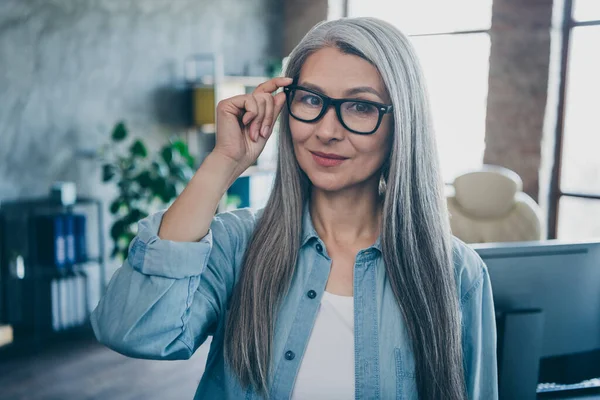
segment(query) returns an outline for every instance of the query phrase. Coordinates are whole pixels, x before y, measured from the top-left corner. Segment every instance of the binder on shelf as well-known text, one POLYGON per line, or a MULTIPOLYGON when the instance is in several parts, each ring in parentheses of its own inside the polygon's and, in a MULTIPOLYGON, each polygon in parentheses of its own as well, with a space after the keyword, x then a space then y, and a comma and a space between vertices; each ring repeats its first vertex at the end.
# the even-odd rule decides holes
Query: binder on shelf
POLYGON ((79 198, 74 204, 67 207, 45 198, 39 199, 22 199, 0 202, 0 230, 5 233, 0 235, 0 301, 0 324, 10 324, 14 330, 14 345, 39 349, 54 333, 81 326, 86 322, 97 301, 98 294, 103 292, 105 268, 103 257, 104 252, 102 203, 97 199, 79 198), (96 244, 92 246, 94 257, 90 259, 88 239, 91 217, 98 234, 93 236, 96 244))
POLYGON ((84 323, 87 317, 86 308, 86 273, 79 267, 78 263, 82 260, 85 253, 81 255, 81 249, 85 247, 84 237, 85 217, 81 215, 69 214, 64 215, 65 228, 67 269, 66 276, 66 283, 68 295, 68 319, 65 323, 66 327, 78 326, 84 323))
POLYGON ((67 278, 59 278, 59 297, 60 313, 61 329, 68 329, 70 326, 70 318, 71 320, 70 311, 70 304, 71 300, 70 289, 67 278))
POLYGON ((61 331, 66 325, 67 317, 67 289, 63 278, 66 272, 67 257, 66 224, 66 219, 63 214, 52 214, 48 215, 37 215, 32 217, 34 233, 34 241, 33 246, 36 252, 34 259, 37 259, 38 264, 34 272, 38 280, 33 285, 37 284, 36 294, 42 298, 49 294, 50 300, 49 309, 39 309, 40 304, 33 303, 28 307, 36 309, 30 314, 38 316, 38 321, 27 321, 35 329, 45 329, 50 328, 54 331, 61 331), (45 281, 39 278, 48 278, 45 281))
POLYGON ((88 257, 87 253, 86 220, 86 216, 82 214, 73 214, 74 222, 75 253, 75 258, 77 263, 82 263, 87 261, 88 257))
POLYGON ((59 279, 52 279, 50 283, 51 293, 50 302, 51 300, 51 322, 52 330, 56 332, 62 330, 62 322, 60 316, 60 306, 59 283, 59 279))
POLYGON ((67 296, 68 300, 67 307, 67 315, 68 319, 64 322, 67 328, 81 325, 85 322, 88 316, 87 309, 87 287, 86 289, 87 274, 81 269, 79 268, 68 271, 68 275, 63 280, 67 289, 67 296))
POLYGON ((54 278, 50 283, 51 286, 52 330, 56 332, 78 326, 85 322, 87 314, 82 312, 85 301, 85 293, 81 286, 82 277, 75 275, 69 275, 64 277, 54 278))
POLYGON ((60 269, 65 266, 66 260, 65 225, 63 215, 59 214, 51 215, 39 215, 34 217, 34 227, 36 234, 37 254, 38 262, 42 264, 55 266, 60 269))
POLYGON ((75 325, 74 308, 75 295, 72 281, 75 275, 72 271, 75 260, 74 220, 70 214, 60 213, 37 215, 33 217, 34 234, 37 264, 35 268, 36 281, 32 283, 36 289, 38 295, 42 298, 49 297, 50 305, 41 302, 32 304, 29 306, 36 309, 31 314, 37 317, 37 321, 29 321, 35 329, 50 329, 55 332, 63 330, 75 325))
POLYGON ((85 229, 85 216, 80 214, 67 214, 65 217, 66 221, 67 243, 67 258, 73 267, 71 271, 72 282, 70 282, 72 294, 72 299, 74 307, 73 314, 73 321, 74 325, 80 325, 84 323, 87 317, 87 275, 81 264, 87 260, 87 253, 85 229))
POLYGON ((71 213, 62 215, 64 227, 65 256, 66 264, 71 266, 75 264, 77 260, 76 259, 75 234, 75 222, 74 217, 71 213))
POLYGON ((77 272, 77 277, 75 281, 76 289, 76 322, 77 326, 84 324, 88 317, 87 310, 87 277, 82 269, 77 272))

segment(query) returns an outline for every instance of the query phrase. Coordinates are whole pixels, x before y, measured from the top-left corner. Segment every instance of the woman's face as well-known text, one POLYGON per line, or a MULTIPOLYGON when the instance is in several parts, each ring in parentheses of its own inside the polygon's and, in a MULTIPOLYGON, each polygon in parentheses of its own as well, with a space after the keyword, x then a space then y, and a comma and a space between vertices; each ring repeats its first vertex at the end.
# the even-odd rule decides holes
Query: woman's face
MULTIPOLYGON (((296 157, 300 166, 307 175, 314 186, 326 191, 337 191, 368 182, 378 185, 381 167, 388 156, 391 142, 392 113, 385 114, 379 127, 373 134, 363 135, 351 132, 342 125, 337 117, 335 107, 331 106, 323 117, 315 122, 310 123, 299 121, 290 115, 289 122, 296 157), (315 153, 325 153, 335 159, 320 157, 315 153)), ((297 85, 308 88, 333 98, 347 98, 372 101, 389 105, 390 99, 379 73, 373 65, 358 56, 346 54, 334 48, 324 48, 309 56, 302 67, 297 85)), ((304 101, 310 105, 318 103, 319 99, 309 96, 304 101)))

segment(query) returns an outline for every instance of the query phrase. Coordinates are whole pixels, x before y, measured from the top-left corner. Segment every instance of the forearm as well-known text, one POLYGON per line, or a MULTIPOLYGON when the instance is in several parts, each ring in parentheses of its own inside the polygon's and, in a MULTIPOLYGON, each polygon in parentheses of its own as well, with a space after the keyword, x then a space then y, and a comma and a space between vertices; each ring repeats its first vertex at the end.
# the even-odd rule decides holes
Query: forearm
POLYGON ((198 241, 207 234, 216 210, 222 197, 230 186, 239 176, 243 172, 238 165, 228 158, 217 153, 211 153, 207 157, 184 190, 166 212, 163 218, 158 235, 161 239, 182 242, 189 242, 198 241))

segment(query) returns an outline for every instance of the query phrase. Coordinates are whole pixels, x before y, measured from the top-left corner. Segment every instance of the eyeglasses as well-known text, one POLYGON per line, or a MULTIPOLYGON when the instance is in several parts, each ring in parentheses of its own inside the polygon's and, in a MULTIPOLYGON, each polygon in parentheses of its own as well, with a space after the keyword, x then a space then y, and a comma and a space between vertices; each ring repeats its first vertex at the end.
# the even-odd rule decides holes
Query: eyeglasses
POLYGON ((283 88, 286 95, 288 109, 291 116, 300 121, 309 123, 316 122, 324 116, 330 106, 334 106, 338 119, 344 128, 354 133, 366 135, 374 133, 379 127, 384 115, 391 112, 393 106, 365 100, 351 99, 334 99, 310 89, 295 85, 291 85, 283 88))

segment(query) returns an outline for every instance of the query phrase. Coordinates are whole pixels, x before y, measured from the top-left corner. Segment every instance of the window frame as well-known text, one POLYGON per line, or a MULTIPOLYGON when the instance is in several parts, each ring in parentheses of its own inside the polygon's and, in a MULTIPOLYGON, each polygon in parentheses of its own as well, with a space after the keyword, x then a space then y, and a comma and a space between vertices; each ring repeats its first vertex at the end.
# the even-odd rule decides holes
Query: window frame
POLYGON ((548 225, 547 239, 557 239, 560 205, 560 201, 563 196, 593 200, 600 200, 600 193, 561 191, 561 178, 563 159, 563 148, 566 111, 566 100, 568 83, 569 63, 570 59, 569 54, 570 50, 571 36, 574 28, 589 26, 600 26, 600 20, 576 21, 573 15, 574 7, 574 0, 564 0, 562 31, 562 37, 560 63, 560 69, 557 120, 555 132, 554 155, 554 161, 551 175, 547 227, 548 225))

